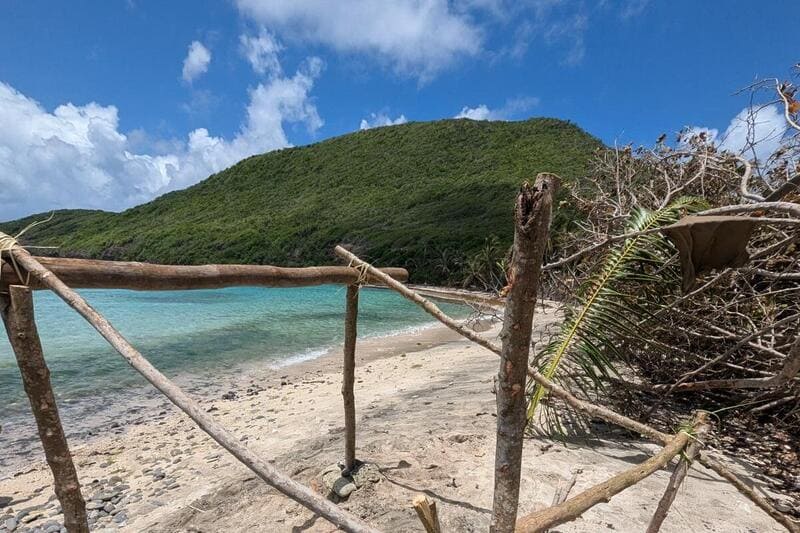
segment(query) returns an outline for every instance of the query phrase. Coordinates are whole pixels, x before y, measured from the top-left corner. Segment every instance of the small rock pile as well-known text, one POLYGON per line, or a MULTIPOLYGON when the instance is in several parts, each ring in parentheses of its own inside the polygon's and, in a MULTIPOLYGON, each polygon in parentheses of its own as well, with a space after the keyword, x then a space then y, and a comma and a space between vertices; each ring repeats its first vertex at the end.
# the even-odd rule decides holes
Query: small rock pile
POLYGON ((323 470, 320 475, 321 481, 321 490, 325 496, 335 502, 345 500, 356 490, 361 488, 369 483, 378 483, 383 477, 377 465, 370 463, 363 463, 357 461, 354 469, 346 476, 342 475, 343 465, 339 463, 330 465, 323 470))

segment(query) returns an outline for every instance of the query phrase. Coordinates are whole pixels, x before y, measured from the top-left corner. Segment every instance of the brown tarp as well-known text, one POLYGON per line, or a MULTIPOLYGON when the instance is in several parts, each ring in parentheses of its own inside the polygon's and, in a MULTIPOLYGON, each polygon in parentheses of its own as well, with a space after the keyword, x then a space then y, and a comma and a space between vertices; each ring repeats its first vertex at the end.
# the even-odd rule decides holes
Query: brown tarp
POLYGON ((663 228, 662 232, 669 238, 678 249, 682 268, 682 290, 687 293, 694 285, 696 276, 704 272, 728 267, 737 268, 747 263, 750 258, 746 248, 754 227, 758 223, 758 219, 735 216, 686 216, 674 224, 663 228))

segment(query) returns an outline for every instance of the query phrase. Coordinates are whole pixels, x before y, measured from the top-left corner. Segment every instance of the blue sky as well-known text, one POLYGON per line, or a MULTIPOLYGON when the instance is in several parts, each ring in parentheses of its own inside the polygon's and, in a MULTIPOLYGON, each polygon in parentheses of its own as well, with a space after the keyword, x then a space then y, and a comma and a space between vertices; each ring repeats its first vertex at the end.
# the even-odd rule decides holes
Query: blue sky
POLYGON ((291 145, 305 144, 391 121, 440 119, 458 116, 511 120, 543 115, 569 119, 609 144, 616 142, 652 143, 661 132, 673 134, 688 125, 725 130, 748 101, 732 94, 760 76, 784 77, 800 57, 795 35, 800 6, 797 1, 686 1, 458 0, 373 1, 367 0, 235 0, 212 2, 122 0, 57 2, 4 0, 0 5, 0 220, 61 207, 124 209, 172 189, 185 187, 247 155, 291 145))

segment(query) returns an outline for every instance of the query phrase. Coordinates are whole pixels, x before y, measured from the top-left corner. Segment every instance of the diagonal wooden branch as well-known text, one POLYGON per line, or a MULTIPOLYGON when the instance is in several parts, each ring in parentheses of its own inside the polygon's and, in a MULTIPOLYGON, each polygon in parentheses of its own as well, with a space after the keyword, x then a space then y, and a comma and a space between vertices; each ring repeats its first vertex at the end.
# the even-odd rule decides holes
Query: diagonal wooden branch
POLYGON ((341 246, 336 246, 333 253, 346 260, 353 266, 363 269, 380 282, 399 293, 406 298, 420 306, 426 311, 449 328, 481 346, 500 355, 500 348, 474 331, 464 326, 444 313, 438 306, 415 291, 410 289, 400 282, 382 272, 341 246))
POLYGON ((127 362, 195 422, 207 434, 270 485, 282 493, 347 531, 359 533, 374 533, 378 531, 321 496, 282 473, 239 442, 235 436, 221 425, 181 389, 159 371, 139 352, 101 315, 95 310, 76 292, 66 285, 25 250, 15 245, 9 250, 18 264, 40 283, 48 287, 86 320, 120 353, 127 362))
POLYGON ((781 201, 784 197, 790 193, 800 191, 800 174, 798 174, 789 179, 773 192, 768 195, 763 201, 767 202, 781 201))
POLYGON ((798 335, 791 348, 780 371, 773 376, 761 378, 749 378, 718 380, 710 380, 681 383, 673 387, 672 392, 686 392, 717 389, 719 390, 775 388, 784 386, 795 378, 800 372, 800 335, 798 335))
MULTIPOLYGON (((550 528, 576 519, 589 509, 597 504, 609 502, 612 497, 649 476, 666 465, 685 448, 691 436, 685 431, 680 431, 672 437, 661 451, 646 461, 623 472, 568 499, 563 503, 522 517, 517 523, 515 531, 523 533, 540 533, 550 528)), ((700 421, 700 415, 695 420, 692 427, 696 428, 700 421)))
POLYGON ((688 382, 689 378, 696 375, 721 362, 751 339, 756 337, 765 331, 783 323, 794 321, 798 315, 791 315, 772 323, 757 331, 752 333, 741 339, 724 353, 705 363, 700 367, 685 374, 675 383, 669 385, 665 384, 653 385, 653 390, 665 390, 664 397, 674 392, 686 392, 699 390, 720 389, 751 388, 765 388, 781 386, 795 377, 800 371, 800 334, 795 341, 781 370, 774 376, 763 378, 747 378, 735 380, 713 380, 694 382, 688 382), (736 383, 741 383, 741 386, 736 386, 736 383))
POLYGON ((661 499, 653 516, 649 525, 646 533, 658 533, 665 519, 681 485, 687 475, 692 462, 700 452, 711 426, 706 412, 701 412, 696 425, 696 431, 693 438, 686 448, 684 456, 674 470, 664 494, 661 499))
POLYGON ((698 215, 721 215, 737 213, 749 213, 767 211, 775 211, 790 214, 796 216, 800 216, 800 205, 788 202, 775 201, 777 202, 760 202, 744 205, 731 205, 711 209, 698 213, 698 215))
MULTIPOLYGON (((550 395, 559 398, 572 407, 588 415, 602 419, 610 423, 627 429, 652 441, 666 445, 672 437, 642 423, 629 418, 603 406, 594 404, 578 399, 567 390, 550 381, 534 368, 528 367, 528 375, 548 391, 550 395)), ((765 499, 718 461, 701 452, 697 461, 733 484, 739 491, 792 533, 800 533, 800 526, 790 518, 777 510, 765 499)), ((442 312, 436 305, 399 282, 387 282, 381 279, 388 286, 419 305, 427 312, 450 328, 497 355, 501 353, 500 348, 490 341, 478 336, 472 331, 462 326, 456 321, 442 312)), ((377 277, 377 269, 357 257, 338 245, 335 252, 341 257, 366 270, 377 277)))

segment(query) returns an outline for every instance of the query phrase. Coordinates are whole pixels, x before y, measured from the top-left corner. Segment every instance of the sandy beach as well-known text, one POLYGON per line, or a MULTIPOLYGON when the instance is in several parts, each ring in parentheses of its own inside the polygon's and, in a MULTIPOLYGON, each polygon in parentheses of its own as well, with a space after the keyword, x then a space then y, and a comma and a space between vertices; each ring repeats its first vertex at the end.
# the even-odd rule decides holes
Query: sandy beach
MULTIPOLYGON (((382 530, 396 532, 423 531, 410 503, 420 491, 437 501, 444 531, 487 531, 490 516, 495 429, 493 383, 498 358, 439 326, 412 333, 365 340, 358 344, 355 388, 358 428, 357 457, 368 463, 362 485, 341 505, 382 530)), ((98 430, 98 435, 72 445, 94 531, 172 532, 332 531, 336 528, 273 490, 225 452, 175 408, 152 404, 143 409, 138 424, 98 430)), ((343 455, 343 420, 340 387, 341 349, 336 349, 319 358, 280 368, 251 366, 213 392, 192 392, 204 407, 251 448, 302 483, 321 490, 321 473, 343 455)), ((532 438, 525 443, 521 506, 522 514, 549 505, 558 484, 577 474, 573 494, 643 460, 658 447, 607 428, 592 439, 561 442, 532 438)), ((662 531, 777 532, 783 529, 728 484, 696 464, 680 492, 662 531)), ((61 532, 61 519, 48 466, 39 460, 0 474, 0 531, 61 532)), ((561 532, 644 531, 671 473, 664 470, 585 514, 581 519, 554 529, 561 532)), ((543 327, 554 318, 539 314, 536 327, 543 327)), ((497 324, 484 334, 497 335, 497 324)))

